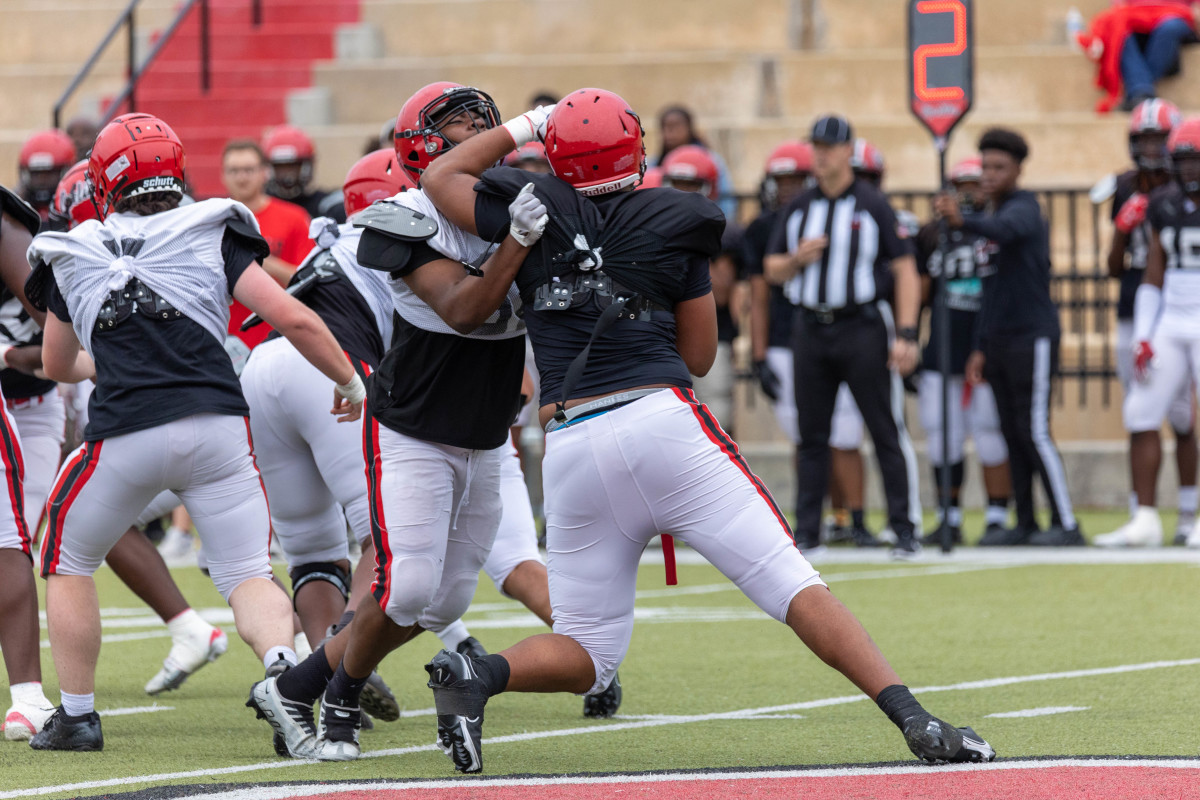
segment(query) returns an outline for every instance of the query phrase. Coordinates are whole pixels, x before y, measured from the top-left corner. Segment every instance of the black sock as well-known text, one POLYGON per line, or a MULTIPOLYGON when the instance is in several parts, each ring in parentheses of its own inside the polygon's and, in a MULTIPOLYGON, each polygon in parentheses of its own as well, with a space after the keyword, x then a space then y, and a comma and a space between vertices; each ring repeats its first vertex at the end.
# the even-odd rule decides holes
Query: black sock
POLYGON ((853 527, 859 529, 865 528, 864 510, 860 508, 861 509, 852 509, 850 513, 853 527))
POLYGON ((291 701, 313 703, 322 695, 334 674, 326 657, 323 645, 302 662, 281 674, 277 680, 277 687, 281 696, 291 701))
POLYGON ((879 707, 898 728, 903 731, 906 723, 916 715, 929 715, 905 685, 897 684, 887 687, 877 695, 876 702, 879 707))
POLYGON ((344 661, 334 673, 324 693, 324 698, 335 705, 350 708, 359 706, 359 697, 369 677, 369 673, 364 678, 356 678, 349 676, 344 667, 344 661))
POLYGON ((489 697, 496 695, 506 690, 510 675, 510 665, 503 656, 496 654, 490 654, 481 658, 473 659, 472 664, 478 676, 484 685, 489 697))
POLYGON ((988 502, 989 506, 1001 509, 1007 509, 1010 500, 1006 497, 990 497, 989 495, 988 502))

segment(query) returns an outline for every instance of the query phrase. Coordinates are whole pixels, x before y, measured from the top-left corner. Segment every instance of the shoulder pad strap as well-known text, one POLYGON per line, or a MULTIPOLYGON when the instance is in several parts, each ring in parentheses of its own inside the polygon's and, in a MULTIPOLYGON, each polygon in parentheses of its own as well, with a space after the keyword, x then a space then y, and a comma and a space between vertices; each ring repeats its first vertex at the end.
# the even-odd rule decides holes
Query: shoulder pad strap
POLYGON ((396 203, 378 202, 359 212, 353 221, 354 226, 377 232, 390 238, 405 241, 425 241, 436 235, 438 231, 437 222, 426 215, 396 203))
POLYGON ((13 192, 4 186, 0 186, 0 213, 8 213, 16 219, 33 235, 37 235, 41 225, 40 215, 26 202, 13 192))
POLYGON ((256 258, 260 261, 270 255, 270 248, 268 244, 259 232, 239 217, 235 216, 225 222, 227 231, 234 236, 241 245, 253 253, 256 258))

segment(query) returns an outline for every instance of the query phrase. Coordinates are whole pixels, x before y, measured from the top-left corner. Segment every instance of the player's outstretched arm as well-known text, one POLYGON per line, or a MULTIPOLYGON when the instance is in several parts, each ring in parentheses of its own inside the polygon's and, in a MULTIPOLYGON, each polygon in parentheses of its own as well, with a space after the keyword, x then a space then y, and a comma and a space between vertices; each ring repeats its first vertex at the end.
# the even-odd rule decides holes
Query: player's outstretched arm
POLYGON ((233 296, 287 338, 304 357, 337 385, 337 394, 348 403, 338 402, 334 410, 343 421, 352 421, 361 417, 362 403, 365 392, 360 379, 335 338, 315 312, 288 294, 258 264, 251 264, 239 278, 234 288, 233 296))
POLYGON ((473 136, 434 160, 422 175, 420 186, 443 214, 461 229, 477 235, 474 186, 483 172, 516 148, 532 141, 540 141, 544 133, 546 120, 554 106, 538 107, 498 127, 473 136))

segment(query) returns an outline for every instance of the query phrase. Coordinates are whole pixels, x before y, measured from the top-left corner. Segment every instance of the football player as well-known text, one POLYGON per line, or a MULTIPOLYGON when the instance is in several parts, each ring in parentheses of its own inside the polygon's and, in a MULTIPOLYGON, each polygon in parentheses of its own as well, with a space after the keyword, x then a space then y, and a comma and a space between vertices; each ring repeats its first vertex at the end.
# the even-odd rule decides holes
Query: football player
MULTIPOLYGON (((290 296, 256 264, 269 252, 248 209, 235 201, 218 199, 182 206, 185 151, 169 125, 148 114, 123 114, 100 132, 88 163, 98 217, 67 233, 45 232, 32 242, 27 256, 34 268, 25 290, 32 304, 48 307, 42 352, 47 377, 66 382, 94 379, 96 384, 84 445, 67 458, 51 492, 38 565, 47 582, 47 623, 62 697, 60 707, 30 743, 35 750, 102 750, 101 722, 94 709, 95 669, 101 647, 99 610, 92 573, 150 500, 167 488, 177 492, 206 542, 210 577, 232 609, 238 631, 267 669, 276 670, 294 662, 291 603, 273 582, 268 557, 270 525, 265 494, 254 461, 244 397, 224 345, 232 294, 294 341, 335 386, 333 413, 352 422, 360 416, 365 390, 361 379, 319 317, 290 296)), ((311 741, 297 744, 296 755, 308 755, 311 741)))
POLYGON ((717 206, 702 195, 657 189, 633 192, 646 165, 640 120, 619 96, 601 89, 580 89, 565 96, 545 120, 535 113, 473 138, 435 163, 425 174, 426 190, 450 220, 487 238, 505 231, 505 208, 530 191, 528 175, 506 168, 487 169, 511 149, 534 139, 543 139, 555 175, 534 177, 532 190, 552 218, 516 276, 543 386, 540 420, 548 428, 545 481, 554 632, 526 639, 499 654, 473 659, 443 650, 427 665, 438 714, 438 741, 460 772, 481 771, 484 709, 489 698, 504 691, 596 693, 604 688, 626 653, 631 637, 638 561, 648 541, 662 533, 674 533, 720 568, 767 613, 792 627, 804 642, 872 698, 901 730, 915 755, 933 761, 984 761, 995 757, 991 748, 968 728, 955 728, 928 714, 904 686, 852 614, 836 600, 794 545, 786 519, 707 408, 695 399, 689 374, 705 374, 716 353, 716 316, 707 263, 718 250, 725 219, 717 206))
MULTIPOLYGON (((1178 109, 1166 100, 1152 99, 1139 103, 1130 118, 1129 145, 1134 168, 1118 177, 1112 204, 1114 232, 1108 258, 1108 273, 1120 282, 1117 318, 1116 364, 1124 395, 1129 397, 1134 374, 1135 343, 1133 335, 1134 299, 1144 275, 1151 233, 1146 214, 1150 195, 1158 188, 1171 182, 1171 165, 1167 147, 1168 136, 1181 119, 1178 109)), ((1197 507, 1197 446, 1194 430, 1194 396, 1191 384, 1186 382, 1168 409, 1168 422, 1176 438, 1175 456, 1179 479, 1178 515, 1174 538, 1174 544, 1184 544, 1194 527, 1197 507)), ((1162 542, 1163 532, 1157 511, 1152 507, 1142 508, 1135 490, 1130 497, 1131 520, 1115 531, 1095 537, 1094 544, 1105 547, 1156 546, 1162 542)), ((1133 484, 1157 482, 1157 475, 1140 477, 1138 471, 1146 469, 1152 462, 1134 457, 1142 448, 1131 444, 1131 475, 1133 484)), ((1142 431, 1143 439, 1158 438, 1160 434, 1156 431, 1142 431)))
MULTIPOLYGON (((960 229, 948 230, 946 241, 941 242, 941 226, 934 220, 922 228, 916 237, 925 306, 934 307, 938 278, 944 271, 949 328, 943 331, 936 311, 931 315, 929 338, 922 354, 922 365, 917 384, 921 423, 926 433, 927 451, 934 475, 934 486, 940 488, 944 470, 949 472, 950 500, 949 515, 943 520, 939 506, 939 527, 925 537, 924 544, 937 547, 942 541, 941 526, 948 526, 954 544, 962 544, 962 516, 958 498, 964 478, 964 439, 971 436, 981 463, 988 502, 983 538, 999 536, 1006 526, 1010 493, 1007 454, 992 390, 987 382, 965 387, 963 374, 979 313, 982 288, 980 274, 987 264, 986 240, 960 229), (949 465, 943 464, 942 372, 938 355, 940 336, 950 337, 949 388, 949 465)), ((966 213, 982 207, 986 200, 981 187, 982 167, 978 157, 957 162, 950 170, 949 181, 966 213)))
MULTIPOLYGON (((1200 210, 1200 118, 1191 117, 1176 125, 1167 141, 1173 180, 1152 193, 1145 213, 1150 229, 1145 275, 1135 294, 1133 313, 1133 381, 1123 409, 1126 428, 1131 432, 1131 459, 1139 509, 1134 522, 1146 517, 1145 527, 1159 534, 1136 539, 1137 544, 1154 546, 1161 544, 1161 529, 1156 510, 1156 479, 1161 459, 1161 446, 1158 431, 1181 394, 1200 377, 1200 210)), ((1194 528, 1185 541, 1188 547, 1200 547, 1200 536, 1194 528)))
POLYGON ((56 189, 65 171, 77 161, 75 145, 67 134, 55 129, 34 133, 24 143, 19 154, 19 195, 38 212, 43 223, 49 218, 50 207, 56 189))
POLYGON ((315 158, 315 149, 311 138, 300 129, 289 125, 281 125, 272 129, 263 139, 262 148, 270 167, 270 176, 265 188, 266 193, 274 197, 294 203, 304 208, 311 218, 327 217, 344 224, 347 216, 341 202, 341 193, 309 188, 313 178, 315 158))

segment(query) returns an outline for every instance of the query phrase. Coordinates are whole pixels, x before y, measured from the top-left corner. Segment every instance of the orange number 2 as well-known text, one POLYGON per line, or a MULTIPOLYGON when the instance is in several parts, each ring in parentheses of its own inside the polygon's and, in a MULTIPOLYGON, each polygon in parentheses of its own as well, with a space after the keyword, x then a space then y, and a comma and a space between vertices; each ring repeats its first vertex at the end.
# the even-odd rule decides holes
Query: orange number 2
POLYGON ((925 102, 957 101, 964 98, 964 90, 959 87, 928 87, 927 63, 928 59, 961 55, 967 47, 967 22, 965 5, 959 0, 923 0, 916 5, 917 12, 923 14, 952 13, 953 17, 954 37, 951 43, 928 44, 918 47, 913 55, 914 63, 914 87, 917 98, 925 102))

